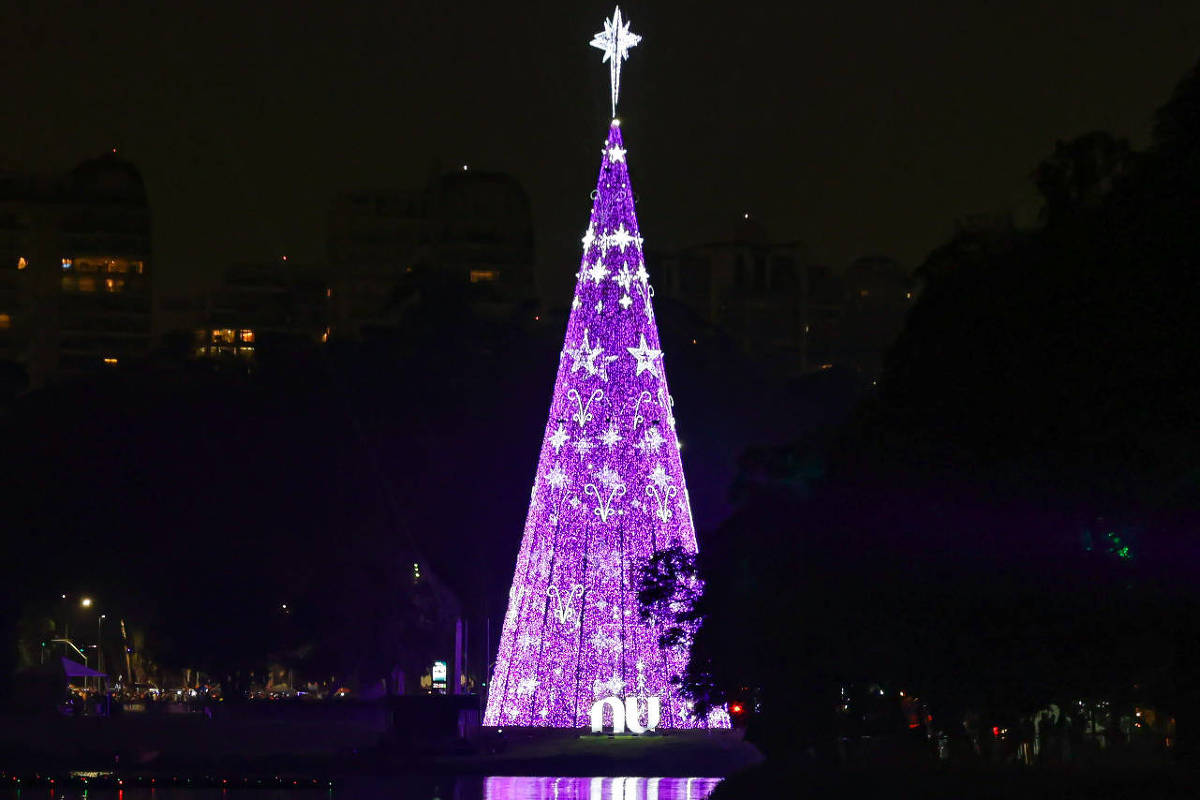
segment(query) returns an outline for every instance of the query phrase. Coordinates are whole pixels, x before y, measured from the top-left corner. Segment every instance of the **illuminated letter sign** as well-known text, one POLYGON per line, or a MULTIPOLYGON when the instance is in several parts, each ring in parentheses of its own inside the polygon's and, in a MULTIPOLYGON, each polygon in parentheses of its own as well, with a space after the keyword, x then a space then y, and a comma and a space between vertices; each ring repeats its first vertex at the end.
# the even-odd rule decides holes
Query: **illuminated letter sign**
POLYGON ((618 697, 607 697, 595 702, 590 711, 591 732, 603 733, 605 708, 612 708, 612 725, 614 734, 632 733, 639 734, 654 730, 660 725, 661 705, 659 697, 651 697, 646 699, 646 723, 643 727, 637 697, 626 697, 623 704, 618 697))

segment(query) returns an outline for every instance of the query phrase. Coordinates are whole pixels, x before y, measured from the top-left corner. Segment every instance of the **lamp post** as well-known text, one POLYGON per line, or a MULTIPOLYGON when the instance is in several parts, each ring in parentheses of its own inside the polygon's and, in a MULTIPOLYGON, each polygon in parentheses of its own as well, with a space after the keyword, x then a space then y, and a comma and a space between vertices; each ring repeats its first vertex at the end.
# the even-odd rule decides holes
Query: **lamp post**
MULTIPOLYGON (((98 628, 97 643, 97 670, 103 673, 104 665, 102 643, 102 628, 103 622, 106 618, 106 614, 99 614, 97 624, 98 628)), ((100 678, 97 676, 97 688, 100 689, 100 678)))

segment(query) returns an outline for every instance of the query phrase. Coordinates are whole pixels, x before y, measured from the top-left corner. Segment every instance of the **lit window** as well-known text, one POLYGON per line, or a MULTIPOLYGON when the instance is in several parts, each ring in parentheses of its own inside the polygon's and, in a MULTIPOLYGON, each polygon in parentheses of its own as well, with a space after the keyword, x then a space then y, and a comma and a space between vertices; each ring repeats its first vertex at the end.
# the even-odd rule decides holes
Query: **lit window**
POLYGON ((111 366, 114 366, 118 364, 118 359, 115 357, 105 357, 103 360, 104 364, 111 366))
POLYGON ((122 291, 125 283, 124 279, 116 278, 106 278, 104 282, 106 291, 114 293, 122 291))
POLYGON ((17 260, 17 270, 23 270, 27 268, 28 264, 27 260, 23 257, 19 257, 17 260))
POLYGON ((73 260, 69 258, 62 258, 61 260, 62 270, 70 270, 73 265, 73 260))
POLYGON ((212 342, 220 344, 233 344, 236 338, 234 329, 214 329, 212 332, 212 342))
POLYGON ((254 331, 250 329, 244 329, 240 331, 240 338, 242 342, 251 343, 255 341, 254 331))
POLYGON ((499 271, 495 270, 470 270, 469 275, 469 279, 471 283, 494 282, 499 279, 499 271))
POLYGON ((0 313, 0 330, 7 330, 11 328, 11 316, 6 313, 0 313))
POLYGON ((94 292, 96 289, 96 284, 95 279, 89 276, 81 276, 78 281, 78 291, 83 292, 94 292))
POLYGON ((327 298, 332 297, 332 289, 327 287, 326 292, 326 296, 327 298))
POLYGON ((138 274, 142 274, 144 270, 144 262, 140 261, 133 261, 131 263, 135 272, 138 274))
POLYGON ((865 289, 861 289, 863 290, 860 290, 860 295, 861 297, 865 297, 869 296, 869 290, 865 289))

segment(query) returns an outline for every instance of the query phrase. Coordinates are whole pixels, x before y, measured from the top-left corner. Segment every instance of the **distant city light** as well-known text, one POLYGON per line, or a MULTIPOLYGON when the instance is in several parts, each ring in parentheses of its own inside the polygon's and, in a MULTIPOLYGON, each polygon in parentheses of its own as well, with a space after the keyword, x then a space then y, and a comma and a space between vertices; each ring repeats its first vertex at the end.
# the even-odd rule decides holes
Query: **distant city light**
POLYGON ((91 607, 93 603, 92 599, 87 597, 83 597, 81 601, 81 607, 91 607))

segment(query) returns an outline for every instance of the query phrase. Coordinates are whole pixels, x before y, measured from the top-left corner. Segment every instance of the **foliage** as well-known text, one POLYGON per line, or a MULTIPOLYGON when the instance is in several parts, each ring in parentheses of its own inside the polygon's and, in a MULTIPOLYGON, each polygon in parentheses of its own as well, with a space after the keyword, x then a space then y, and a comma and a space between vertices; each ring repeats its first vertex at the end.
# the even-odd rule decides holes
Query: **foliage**
MULTIPOLYGON (((1155 145, 1140 154, 1107 133, 1092 133, 1060 144, 1033 175, 1046 203, 1042 227, 1026 231, 1003 225, 963 227, 917 270, 924 289, 888 359, 878 392, 816 459, 808 442, 773 453, 749 453, 738 487, 741 508, 709 538, 700 563, 706 593, 692 614, 700 619, 687 686, 700 703, 721 703, 750 690, 763 702, 748 734, 770 752, 828 748, 835 736, 834 709, 840 685, 872 682, 918 694, 932 705, 936 726, 955 734, 965 712, 1013 714, 1084 697, 1107 697, 1115 703, 1163 703, 1180 717, 1180 740, 1200 741, 1200 695, 1188 678, 1200 664, 1200 600, 1195 593, 1200 474, 1200 370, 1195 345, 1200 329, 1200 72, 1192 71, 1157 117, 1155 145)), ((670 582, 655 586, 655 598, 672 596, 670 582)))

